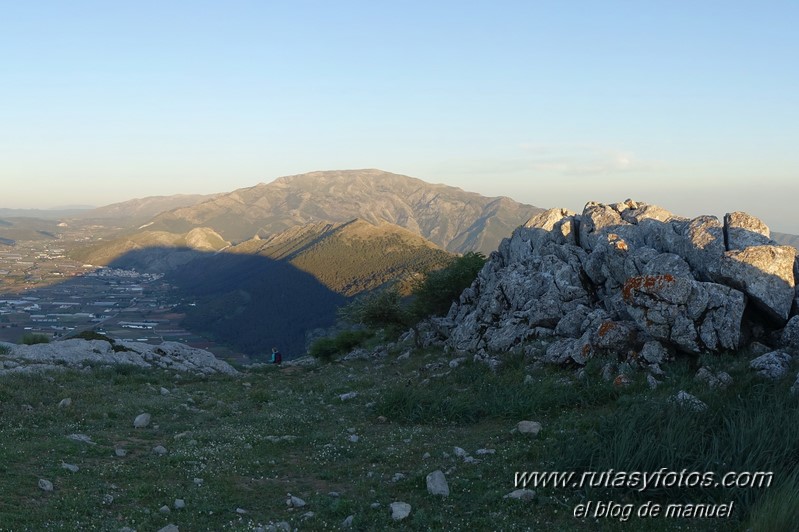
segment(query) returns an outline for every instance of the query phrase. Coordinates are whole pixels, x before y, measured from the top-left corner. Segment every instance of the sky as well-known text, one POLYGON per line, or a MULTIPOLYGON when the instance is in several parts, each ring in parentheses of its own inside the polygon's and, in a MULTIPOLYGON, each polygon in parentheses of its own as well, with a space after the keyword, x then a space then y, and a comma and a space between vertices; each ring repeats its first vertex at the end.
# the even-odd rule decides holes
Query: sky
POLYGON ((468 1, 141 0, 133 1, 0 0, 0 207, 25 208, 104 204, 153 195, 224 192, 289 175, 319 170, 375 168, 540 206, 579 209, 588 201, 616 202, 629 198, 657 204, 687 216, 744 210, 762 218, 773 230, 799 233, 799 60, 798 1, 468 1))

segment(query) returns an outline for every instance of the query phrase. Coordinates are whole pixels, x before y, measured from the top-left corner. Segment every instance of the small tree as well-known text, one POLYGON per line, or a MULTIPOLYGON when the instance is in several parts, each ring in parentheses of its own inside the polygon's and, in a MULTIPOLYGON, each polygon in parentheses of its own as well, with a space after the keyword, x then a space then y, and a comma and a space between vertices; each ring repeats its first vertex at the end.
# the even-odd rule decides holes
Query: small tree
POLYGON ((402 297, 396 285, 363 295, 339 310, 339 317, 346 322, 363 325, 368 328, 375 329, 383 328, 388 329, 399 329, 409 326, 412 319, 406 307, 402 303, 402 297))
POLYGON ((451 264, 444 268, 430 273, 414 289, 413 294, 415 298, 410 311, 416 321, 432 315, 442 315, 446 314, 454 301, 458 299, 463 291, 470 286, 486 262, 486 257, 480 252, 470 252, 453 260, 451 264))

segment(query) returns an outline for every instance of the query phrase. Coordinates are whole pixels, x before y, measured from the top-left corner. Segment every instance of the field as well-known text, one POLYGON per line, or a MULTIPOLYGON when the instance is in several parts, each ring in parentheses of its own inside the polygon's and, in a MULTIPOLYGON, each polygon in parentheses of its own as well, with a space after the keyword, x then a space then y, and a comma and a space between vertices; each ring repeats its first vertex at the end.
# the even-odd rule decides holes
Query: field
POLYGON ((645 375, 630 372, 627 385, 600 377, 603 361, 592 361, 581 377, 570 371, 553 371, 512 355, 497 372, 467 360, 453 367, 440 351, 413 351, 407 356, 303 366, 266 367, 241 373, 241 377, 198 377, 120 367, 27 376, 0 376, 0 530, 157 530, 171 523, 183 530, 255 530, 283 526, 304 530, 341 530, 347 522, 355 530, 652 530, 790 530, 799 519, 799 410, 789 382, 763 382, 748 371, 746 354, 701 359, 702 364, 727 368, 735 382, 726 390, 713 390, 693 379, 697 361, 672 363, 662 385, 650 391, 645 375), (532 501, 509 498, 517 472, 654 472, 660 469, 694 472, 773 472, 770 487, 661 487, 642 490, 603 486, 533 487, 532 501), (637 518, 634 512, 645 504, 732 504, 730 518, 637 518), (614 503, 617 513, 608 517, 574 517, 576 507, 590 502, 614 503), (448 497, 427 493, 426 476, 437 470, 444 472, 450 492, 448 497), (705 401, 707 409, 698 412, 668 400, 682 389, 705 401), (389 505, 401 501, 412 505, 409 517, 393 521, 389 505), (542 424, 537 437, 514 430, 522 419, 542 424), (143 412, 152 415, 147 427, 134 428, 134 419, 143 412), (300 508, 287 505, 289 494, 305 502, 300 508))

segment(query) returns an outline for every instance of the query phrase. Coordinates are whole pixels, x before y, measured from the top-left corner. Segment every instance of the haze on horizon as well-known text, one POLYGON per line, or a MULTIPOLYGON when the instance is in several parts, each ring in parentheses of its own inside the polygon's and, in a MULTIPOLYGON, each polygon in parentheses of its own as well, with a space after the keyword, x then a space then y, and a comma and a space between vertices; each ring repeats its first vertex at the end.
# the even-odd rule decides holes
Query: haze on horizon
POLYGON ((744 210, 762 218, 773 230, 799 233, 795 203, 799 194, 799 70, 794 57, 799 41, 795 26, 799 4, 787 1, 682 4, 663 1, 562 4, 535 2, 405 2, 400 5, 371 2, 160 2, 112 3, 83 0, 68 3, 47 0, 4 5, 0 55, 4 66, 0 88, 1 208, 41 208, 70 204, 102 205, 143 196, 223 192, 313 170, 375 168, 545 207, 564 206, 578 211, 587 200, 614 202, 630 197, 688 215, 744 210))

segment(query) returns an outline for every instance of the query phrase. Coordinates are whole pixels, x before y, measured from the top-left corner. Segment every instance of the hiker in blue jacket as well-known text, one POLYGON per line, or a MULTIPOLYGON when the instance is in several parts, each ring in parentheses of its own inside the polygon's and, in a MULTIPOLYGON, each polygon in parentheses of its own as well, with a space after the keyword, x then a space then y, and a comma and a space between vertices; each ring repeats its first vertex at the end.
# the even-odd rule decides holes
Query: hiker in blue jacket
POLYGON ((281 364, 282 360, 282 355, 275 346, 274 348, 273 346, 271 356, 270 363, 275 364, 281 364))

